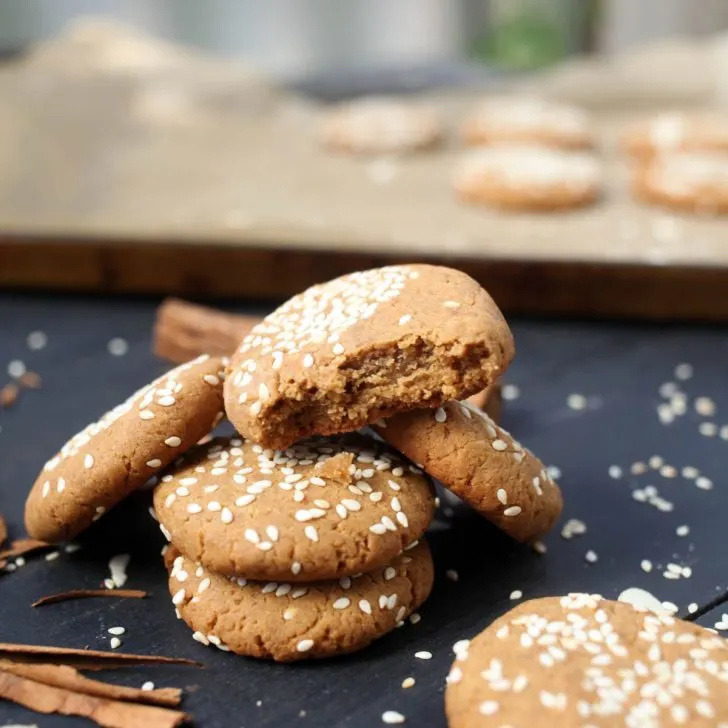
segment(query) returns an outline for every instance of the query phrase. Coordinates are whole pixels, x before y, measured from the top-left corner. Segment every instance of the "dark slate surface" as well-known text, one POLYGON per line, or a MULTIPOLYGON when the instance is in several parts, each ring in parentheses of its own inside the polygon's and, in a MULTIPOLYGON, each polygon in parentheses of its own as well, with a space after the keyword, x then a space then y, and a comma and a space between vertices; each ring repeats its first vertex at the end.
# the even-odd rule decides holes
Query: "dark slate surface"
MULTIPOLYGON (((640 586, 686 610, 690 602, 707 605, 728 592, 728 554, 724 524, 728 506, 728 485, 725 481, 728 441, 698 434, 700 421, 728 422, 728 393, 725 386, 727 330, 517 321, 513 324, 519 353, 507 380, 519 386, 522 396, 506 405, 505 424, 549 464, 559 466, 566 504, 563 520, 577 517, 587 524, 587 533, 567 541, 556 532, 546 539, 548 551, 544 556, 511 543, 462 505, 440 515, 429 537, 439 574, 432 597, 421 610, 422 622, 399 629, 359 655, 312 664, 281 666, 234 657, 194 643, 186 626, 174 619, 159 555, 163 540, 147 513, 149 495, 141 493, 97 523, 80 541, 82 549, 50 563, 38 557, 14 573, 0 577, 0 640, 99 648, 108 647, 107 627, 126 626, 121 650, 191 657, 205 662, 206 669, 148 668, 111 674, 114 678, 138 685, 151 678, 157 685, 192 686, 184 704, 201 726, 378 726, 384 710, 399 710, 411 726, 444 726, 442 691, 455 640, 472 636, 510 607, 509 593, 519 588, 528 597, 584 590, 615 597, 627 586, 640 586), (28 604, 38 597, 70 588, 98 586, 106 575, 110 555, 131 553, 128 587, 150 590, 152 597, 145 601, 74 601, 33 611, 28 604), (657 420, 658 389, 679 362, 691 362, 696 374, 682 385, 690 398, 688 413, 667 428, 657 420), (666 479, 653 470, 644 475, 630 475, 630 465, 654 455, 679 468, 692 464, 713 481, 713 490, 702 490, 685 478, 666 479), (692 566, 690 579, 666 580, 657 568, 647 575, 639 566, 644 558, 663 565, 669 561, 692 566), (631 490, 650 484, 676 507, 666 514, 631 498, 631 490), (714 418, 700 417, 693 409, 694 396, 712 396, 718 408, 714 418), (572 392, 589 397, 589 410, 576 412, 565 403, 572 392), (621 479, 609 478, 608 468, 616 463, 626 471, 621 479), (416 686, 404 691, 399 685, 407 675, 416 678, 416 686), (598 554, 598 563, 588 565, 583 557, 589 548, 598 554), (692 528, 688 537, 678 537, 674 529, 684 523, 692 528), (433 652, 430 662, 414 658, 418 649, 433 652), (457 570, 458 582, 444 576, 447 569, 457 570)), ((0 413, 0 511, 6 516, 13 536, 21 535, 23 498, 42 464, 68 437, 165 368, 150 353, 150 333, 156 301, 21 296, 0 295, 0 384, 9 360, 20 359, 43 376, 43 390, 26 392, 14 408, 0 413), (33 330, 44 330, 50 339, 44 351, 29 352, 24 339, 33 330), (130 341, 129 354, 116 358, 107 353, 107 340, 118 335, 130 341)), ((0 702, 0 725, 18 722, 46 727, 84 725, 81 721, 36 715, 0 702)))

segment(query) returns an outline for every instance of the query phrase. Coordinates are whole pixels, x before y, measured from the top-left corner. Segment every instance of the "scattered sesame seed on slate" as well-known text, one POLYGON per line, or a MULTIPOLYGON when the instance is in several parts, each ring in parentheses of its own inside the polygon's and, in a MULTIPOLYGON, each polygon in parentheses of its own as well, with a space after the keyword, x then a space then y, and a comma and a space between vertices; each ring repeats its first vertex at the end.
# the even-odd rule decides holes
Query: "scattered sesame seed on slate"
POLYGON ((392 710, 386 710, 382 715, 382 721, 386 724, 392 725, 399 724, 403 724, 406 719, 404 715, 396 711, 392 710))
POLYGON ((597 553, 593 550, 588 550, 585 554, 585 559, 588 563, 593 564, 597 562, 598 561, 598 557, 597 553))
POLYGON ((588 404, 587 399, 583 394, 574 393, 567 396, 567 406, 571 409, 575 411, 582 411, 586 409, 588 404))
POLYGON ((513 601, 521 599, 523 596, 523 592, 520 590, 514 590, 509 594, 509 599, 513 601))
POLYGON ((425 660, 430 660, 433 656, 431 652, 427 651, 417 651, 414 656, 418 659, 425 660))
POLYGON ((8 376, 12 378, 17 379, 23 376, 26 372, 26 366, 23 361, 18 360, 14 360, 9 362, 7 369, 8 376))
POLYGON ((125 628, 121 626, 116 626, 118 627, 112 627, 107 630, 107 631, 110 635, 119 636, 125 634, 125 628))
POLYGON ((693 375, 693 366, 688 363, 682 363, 677 365, 674 371, 675 378, 681 381, 685 381, 690 379, 693 375))
POLYGON ((453 569, 448 569, 445 573, 448 579, 452 580, 453 582, 457 582, 459 578, 459 575, 457 571, 453 569))
POLYGON ((608 472, 609 476, 614 479, 620 479, 623 473, 622 469, 616 465, 610 465, 608 472))
POLYGON ((504 400, 508 401, 512 401, 517 399, 520 395, 520 390, 518 386, 514 384, 504 384, 501 393, 504 400))
POLYGON ((29 333, 26 339, 27 347, 32 351, 37 351, 43 349, 47 343, 47 335, 42 331, 34 331, 29 333))
POLYGON ((406 689, 410 688, 414 686, 416 681, 413 677, 408 677, 403 680, 402 684, 402 688, 406 689))
POLYGON ((128 351, 129 346, 127 341, 120 337, 115 337, 110 340, 107 345, 108 352, 113 356, 119 357, 125 355, 128 351))
POLYGON ((45 560, 48 561, 53 561, 57 559, 60 555, 60 551, 53 551, 45 555, 45 560))
POLYGON ((120 637, 112 637, 109 644, 111 649, 116 649, 120 647, 122 643, 122 641, 118 638, 120 637))

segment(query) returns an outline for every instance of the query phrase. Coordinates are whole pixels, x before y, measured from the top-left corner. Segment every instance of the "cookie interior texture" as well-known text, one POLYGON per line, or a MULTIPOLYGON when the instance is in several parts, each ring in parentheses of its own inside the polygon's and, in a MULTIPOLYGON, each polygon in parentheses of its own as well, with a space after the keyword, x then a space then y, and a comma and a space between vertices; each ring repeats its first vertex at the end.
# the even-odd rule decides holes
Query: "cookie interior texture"
POLYGON ((288 302, 252 331, 234 357, 225 394, 227 414, 242 434, 264 445, 281 449, 304 436, 352 431, 397 412, 424 407, 436 407, 448 400, 465 398, 489 386, 506 367, 514 354, 513 339, 505 321, 491 298, 472 278, 456 270, 433 266, 415 265, 384 268, 344 277, 313 288, 288 302))
POLYGON ((193 638, 201 643, 246 656, 286 662, 345 654, 361 649, 396 627, 430 595, 434 577, 433 563, 427 543, 420 541, 394 559, 391 563, 370 572, 336 580, 296 584, 285 582, 265 582, 220 576, 184 557, 171 545, 165 553, 165 562, 169 572, 169 589, 178 615, 193 631, 193 638))

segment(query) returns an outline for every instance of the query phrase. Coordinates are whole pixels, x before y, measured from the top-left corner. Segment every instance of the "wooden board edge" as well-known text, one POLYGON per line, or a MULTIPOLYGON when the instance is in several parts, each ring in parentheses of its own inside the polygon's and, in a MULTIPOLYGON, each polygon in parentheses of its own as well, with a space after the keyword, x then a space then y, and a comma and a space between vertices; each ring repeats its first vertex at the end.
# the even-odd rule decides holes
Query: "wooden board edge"
POLYGON ((303 249, 276 250, 251 247, 180 243, 146 244, 137 241, 113 240, 61 241, 0 236, 0 290, 37 290, 86 292, 116 294, 174 294, 200 300, 217 297, 280 300, 300 291, 306 287, 351 271, 397 263, 423 262, 454 266, 468 273, 485 286, 507 314, 688 321, 728 322, 728 268, 649 266, 468 258, 422 255, 404 258, 395 253, 309 250, 303 249))

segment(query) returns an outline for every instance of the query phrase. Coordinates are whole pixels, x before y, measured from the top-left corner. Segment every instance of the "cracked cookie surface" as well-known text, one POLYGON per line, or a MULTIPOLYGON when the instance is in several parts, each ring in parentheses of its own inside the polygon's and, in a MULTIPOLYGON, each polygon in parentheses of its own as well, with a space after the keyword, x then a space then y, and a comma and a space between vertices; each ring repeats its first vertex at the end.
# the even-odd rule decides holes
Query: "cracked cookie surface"
POLYGON ((283 451, 275 451, 236 437, 219 438, 188 453, 178 467, 163 476, 154 493, 154 510, 166 537, 187 557, 199 562, 216 573, 254 579, 304 581, 335 578, 371 570, 387 563, 424 533, 434 514, 434 489, 429 478, 385 444, 357 433, 343 436, 302 441, 283 451))
POLYGON ((130 493, 138 488, 212 430, 223 415, 222 389, 227 361, 204 355, 170 371, 136 392, 131 397, 69 440, 53 458, 46 463, 31 490, 25 507, 25 526, 30 537, 50 542, 62 541, 74 537, 130 493))
POLYGON ((179 615, 194 632, 193 638, 202 643, 247 656, 287 661, 346 654, 362 648, 393 629, 429 597, 434 577, 433 563, 427 543, 420 541, 398 556, 388 565, 365 574, 304 584, 250 581, 237 577, 225 577, 208 571, 201 565, 185 558, 172 545, 167 549, 165 560, 169 573, 169 590, 179 615))
POLYGON ((439 408, 402 413, 372 427, 379 435, 474 508, 498 527, 519 541, 533 541, 550 530, 560 515, 563 503, 560 490, 550 477, 541 461, 537 458, 481 410, 470 403, 451 401, 439 408))
POLYGON ((241 434, 265 446, 283 448, 304 437, 353 431, 393 413, 423 406, 437 406, 449 399, 462 399, 488 387, 507 366, 514 354, 512 335, 496 304, 479 284, 464 273, 449 268, 425 265, 389 266, 348 275, 311 288, 285 303, 250 331, 233 356, 225 388, 226 413, 241 434))
POLYGON ((473 640, 456 643, 456 659, 447 678, 446 707, 449 728, 499 727, 526 728, 536 725, 552 725, 566 728, 627 726, 651 728, 681 726, 693 728, 728 728, 728 641, 695 624, 587 594, 571 594, 564 597, 550 597, 525 602, 495 621, 473 640))

